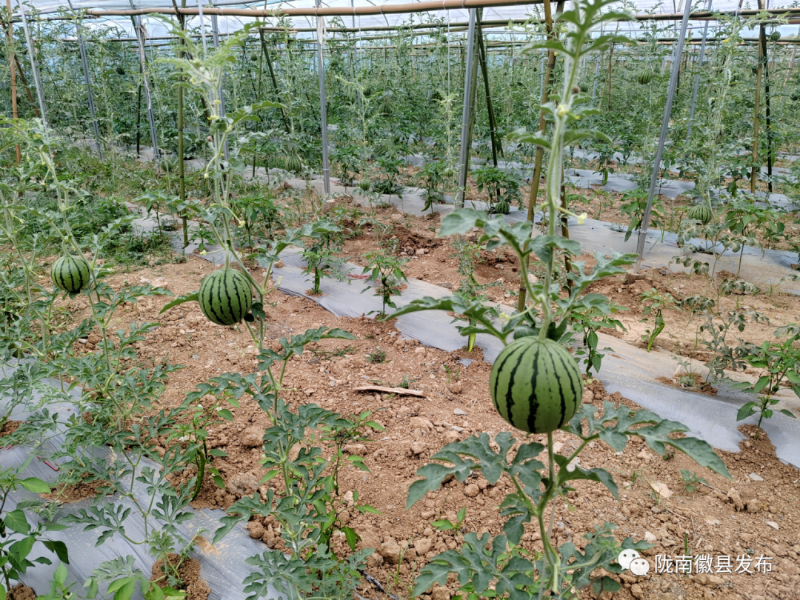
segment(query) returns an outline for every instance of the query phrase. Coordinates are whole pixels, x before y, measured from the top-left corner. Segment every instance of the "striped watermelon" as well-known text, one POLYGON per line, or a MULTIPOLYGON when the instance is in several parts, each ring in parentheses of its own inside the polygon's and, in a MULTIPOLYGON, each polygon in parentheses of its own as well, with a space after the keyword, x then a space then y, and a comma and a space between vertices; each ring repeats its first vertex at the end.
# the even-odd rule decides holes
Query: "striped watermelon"
POLYGON ((90 281, 90 267, 88 262, 81 256, 66 255, 56 260, 51 269, 51 278, 54 284, 61 290, 71 293, 76 293, 80 291, 88 285, 90 281))
POLYGON ((249 311, 252 303, 252 291, 249 280, 243 273, 234 269, 225 268, 214 271, 204 278, 199 291, 198 298, 202 313, 215 324, 228 326, 233 325, 241 321, 249 311))
POLYGON ((531 433, 548 433, 560 428, 573 417, 582 398, 582 377, 576 361, 564 347, 552 340, 539 341, 538 337, 528 336, 515 341, 507 346, 496 359, 490 377, 490 391, 495 407, 503 418, 515 428, 531 433))
POLYGON ((693 207, 688 211, 688 215, 689 219, 700 221, 704 225, 711 221, 712 215, 710 208, 705 204, 701 204, 693 207))

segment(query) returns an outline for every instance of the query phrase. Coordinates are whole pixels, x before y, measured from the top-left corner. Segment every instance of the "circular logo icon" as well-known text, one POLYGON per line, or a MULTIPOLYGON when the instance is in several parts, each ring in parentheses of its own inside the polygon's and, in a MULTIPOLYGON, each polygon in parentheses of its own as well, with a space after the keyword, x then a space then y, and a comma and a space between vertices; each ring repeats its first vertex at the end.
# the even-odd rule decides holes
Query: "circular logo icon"
POLYGON ((630 569, 632 573, 638 576, 642 576, 647 574, 649 570, 650 566, 647 560, 640 558, 636 558, 630 562, 630 569))
POLYGON ((629 569, 632 560, 640 558, 640 554, 636 550, 632 549, 628 549, 622 551, 619 555, 617 561, 620 566, 624 569, 629 569))

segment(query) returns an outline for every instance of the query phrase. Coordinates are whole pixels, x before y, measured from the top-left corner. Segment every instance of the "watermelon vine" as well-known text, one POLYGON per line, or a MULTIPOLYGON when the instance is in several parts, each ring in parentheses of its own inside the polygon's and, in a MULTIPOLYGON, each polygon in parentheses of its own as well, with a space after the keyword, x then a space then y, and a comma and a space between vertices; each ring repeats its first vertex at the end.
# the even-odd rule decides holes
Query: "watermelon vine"
POLYGON ((520 131, 513 136, 517 141, 541 146, 549 150, 544 207, 547 232, 537 235, 531 222, 506 224, 504 219, 469 209, 458 210, 444 218, 439 235, 465 234, 476 226, 484 231, 480 240, 488 251, 507 245, 517 254, 528 301, 524 309, 511 314, 459 297, 418 299, 392 314, 392 318, 415 311, 443 310, 465 316, 470 325, 460 328, 462 335, 489 334, 508 344, 495 361, 490 380, 490 393, 500 415, 513 427, 534 434, 546 434, 546 446, 530 439, 518 443, 505 431, 492 441, 486 433, 447 445, 416 473, 421 478, 409 488, 408 508, 439 487, 450 475, 463 482, 476 469, 492 484, 507 476, 515 488, 500 505, 504 534, 492 539, 469 532, 461 550, 449 550, 433 558, 420 572, 413 594, 422 594, 434 583, 445 584, 450 574, 456 572, 462 592, 473 598, 489 593, 516 598, 550 597, 577 598, 581 589, 591 585, 595 593, 619 590, 621 584, 606 575, 592 575, 601 568, 612 574, 622 572, 615 560, 621 549, 646 549, 650 544, 627 537, 620 545, 611 533, 615 526, 609 523, 584 536, 589 542, 582 553, 570 542, 556 548, 553 543, 554 501, 572 491, 571 481, 586 480, 604 484, 615 497, 618 490, 610 473, 600 468, 582 469, 576 460, 586 444, 599 438, 621 453, 631 436, 639 436, 655 451, 663 455, 669 445, 716 472, 729 476, 725 465, 706 442, 693 438, 671 439, 670 434, 688 430, 683 424, 663 419, 646 410, 635 411, 606 402, 601 410, 581 403, 583 385, 577 361, 561 344, 572 340, 572 327, 581 332, 582 314, 591 309, 610 316, 613 307, 605 296, 587 293, 588 286, 599 279, 624 272, 623 267, 634 262, 635 256, 615 253, 595 255, 596 265, 587 275, 584 262, 573 262, 562 291, 554 276, 556 255, 577 256, 582 252, 579 243, 556 234, 555 224, 570 213, 560 202, 564 149, 589 137, 609 138, 602 133, 577 127, 582 119, 598 112, 576 84, 581 59, 586 53, 604 50, 628 40, 617 35, 590 35, 601 23, 629 18, 628 13, 602 12, 610 0, 584 0, 558 18, 564 35, 529 45, 528 49, 552 49, 563 58, 562 93, 543 107, 553 123, 551 138, 520 131), (529 558, 519 547, 526 524, 537 521, 544 552, 529 558), (554 452, 553 431, 559 428, 580 438, 575 451, 567 457, 554 452), (533 283, 527 275, 531 260, 539 259, 544 267, 544 281, 533 283), (536 458, 546 449, 546 464, 536 458))

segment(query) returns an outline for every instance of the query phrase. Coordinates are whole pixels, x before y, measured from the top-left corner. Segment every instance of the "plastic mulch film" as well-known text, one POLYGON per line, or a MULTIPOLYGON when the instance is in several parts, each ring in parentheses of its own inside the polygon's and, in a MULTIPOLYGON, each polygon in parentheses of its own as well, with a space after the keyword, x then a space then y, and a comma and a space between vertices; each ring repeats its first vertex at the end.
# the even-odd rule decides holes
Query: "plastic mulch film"
MULTIPOLYGON (((238 525, 216 546, 204 545, 206 552, 197 546, 191 556, 199 561, 201 566, 201 578, 212 588, 208 600, 243 600, 249 595, 244 593, 242 583, 252 570, 245 562, 248 557, 263 553, 269 549, 263 542, 251 539, 244 526, 238 525)), ((149 575, 155 560, 147 553, 145 545, 134 545, 115 534, 99 547, 95 545, 101 531, 83 531, 83 525, 74 525, 62 531, 48 533, 48 538, 65 542, 69 551, 68 582, 77 582, 76 588, 80 588, 95 568, 104 562, 119 557, 134 556, 136 568, 149 575)), ((58 433, 37 448, 18 446, 0 450, 0 460, 4 469, 20 466, 34 453, 33 458, 22 477, 37 477, 52 484, 58 476, 56 461, 44 460, 53 452, 59 449, 63 441, 63 433, 58 433)), ((216 509, 190 509, 195 517, 178 526, 179 532, 187 542, 200 532, 209 541, 220 524, 219 519, 226 515, 224 511, 216 509)), ((56 559, 52 565, 35 564, 22 578, 22 582, 41 595, 49 590, 53 574, 59 563, 56 559)), ((134 539, 143 539, 143 521, 133 503, 126 498, 117 497, 108 499, 133 511, 125 521, 126 533, 134 539)), ((92 498, 63 505, 55 517, 55 521, 92 504, 92 498)), ((20 488, 9 497, 4 509, 11 511, 22 501, 36 496, 20 488)), ((52 411, 66 416, 76 408, 72 404, 63 402, 46 406, 52 411)), ((110 461, 111 451, 105 447, 91 449, 96 461, 110 461)), ((52 556, 39 542, 34 548, 31 556, 52 556)), ((134 487, 134 494, 142 499, 150 497, 145 493, 143 484, 137 483, 134 487)), ((145 459, 140 464, 139 469, 146 467, 158 468, 156 464, 145 459)), ((36 522, 39 517, 31 511, 26 511, 29 521, 36 522)), ((75 397, 81 392, 74 388, 70 393, 75 397)), ((14 369, 6 367, 5 373, 10 374, 14 369)), ((279 598, 275 591, 269 598, 279 598)), ((14 416, 24 419, 27 415, 14 416)), ((142 598, 138 592, 135 598, 142 598)), ((0 376, 5 376, 0 368, 0 376)))

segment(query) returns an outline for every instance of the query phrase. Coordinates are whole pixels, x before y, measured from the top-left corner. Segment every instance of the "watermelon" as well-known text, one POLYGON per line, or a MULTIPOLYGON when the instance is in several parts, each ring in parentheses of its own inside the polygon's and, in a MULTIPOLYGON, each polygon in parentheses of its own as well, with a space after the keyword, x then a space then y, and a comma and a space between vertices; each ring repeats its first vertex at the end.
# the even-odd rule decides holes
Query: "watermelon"
POLYGON ((509 202, 503 200, 496 203, 492 208, 492 212, 495 214, 509 214, 510 210, 509 202))
POLYGON ((215 271, 205 277, 201 285, 198 295, 199 304, 204 315, 215 324, 227 326, 233 325, 241 321, 250 310, 252 302, 252 291, 249 280, 242 272, 229 268, 224 268, 215 271))
POLYGON ((90 267, 88 262, 81 256, 66 255, 56 260, 51 269, 51 277, 54 284, 60 289, 66 292, 72 293, 76 293, 88 286, 90 279, 90 267))
POLYGON ((302 162, 299 156, 295 154, 290 154, 285 157, 284 162, 284 169, 289 172, 296 173, 302 171, 303 167, 302 162))
POLYGON ((505 347, 496 360, 490 374, 490 393, 496 409, 507 422, 516 428, 531 433, 549 433, 563 426, 572 418, 582 400, 582 378, 577 362, 563 346, 552 340, 539 341, 538 337, 528 336, 517 340, 505 347))
POLYGON ((638 76, 638 81, 640 85, 645 85, 649 84, 652 80, 652 72, 648 71, 642 71, 638 76))
POLYGON ((689 210, 688 215, 689 219, 700 221, 704 225, 710 222, 712 217, 712 213, 708 206, 704 204, 700 204, 693 207, 689 210))
POLYGON ((776 42, 780 40, 781 38, 781 33, 778 31, 773 31, 770 36, 771 41, 776 42))

